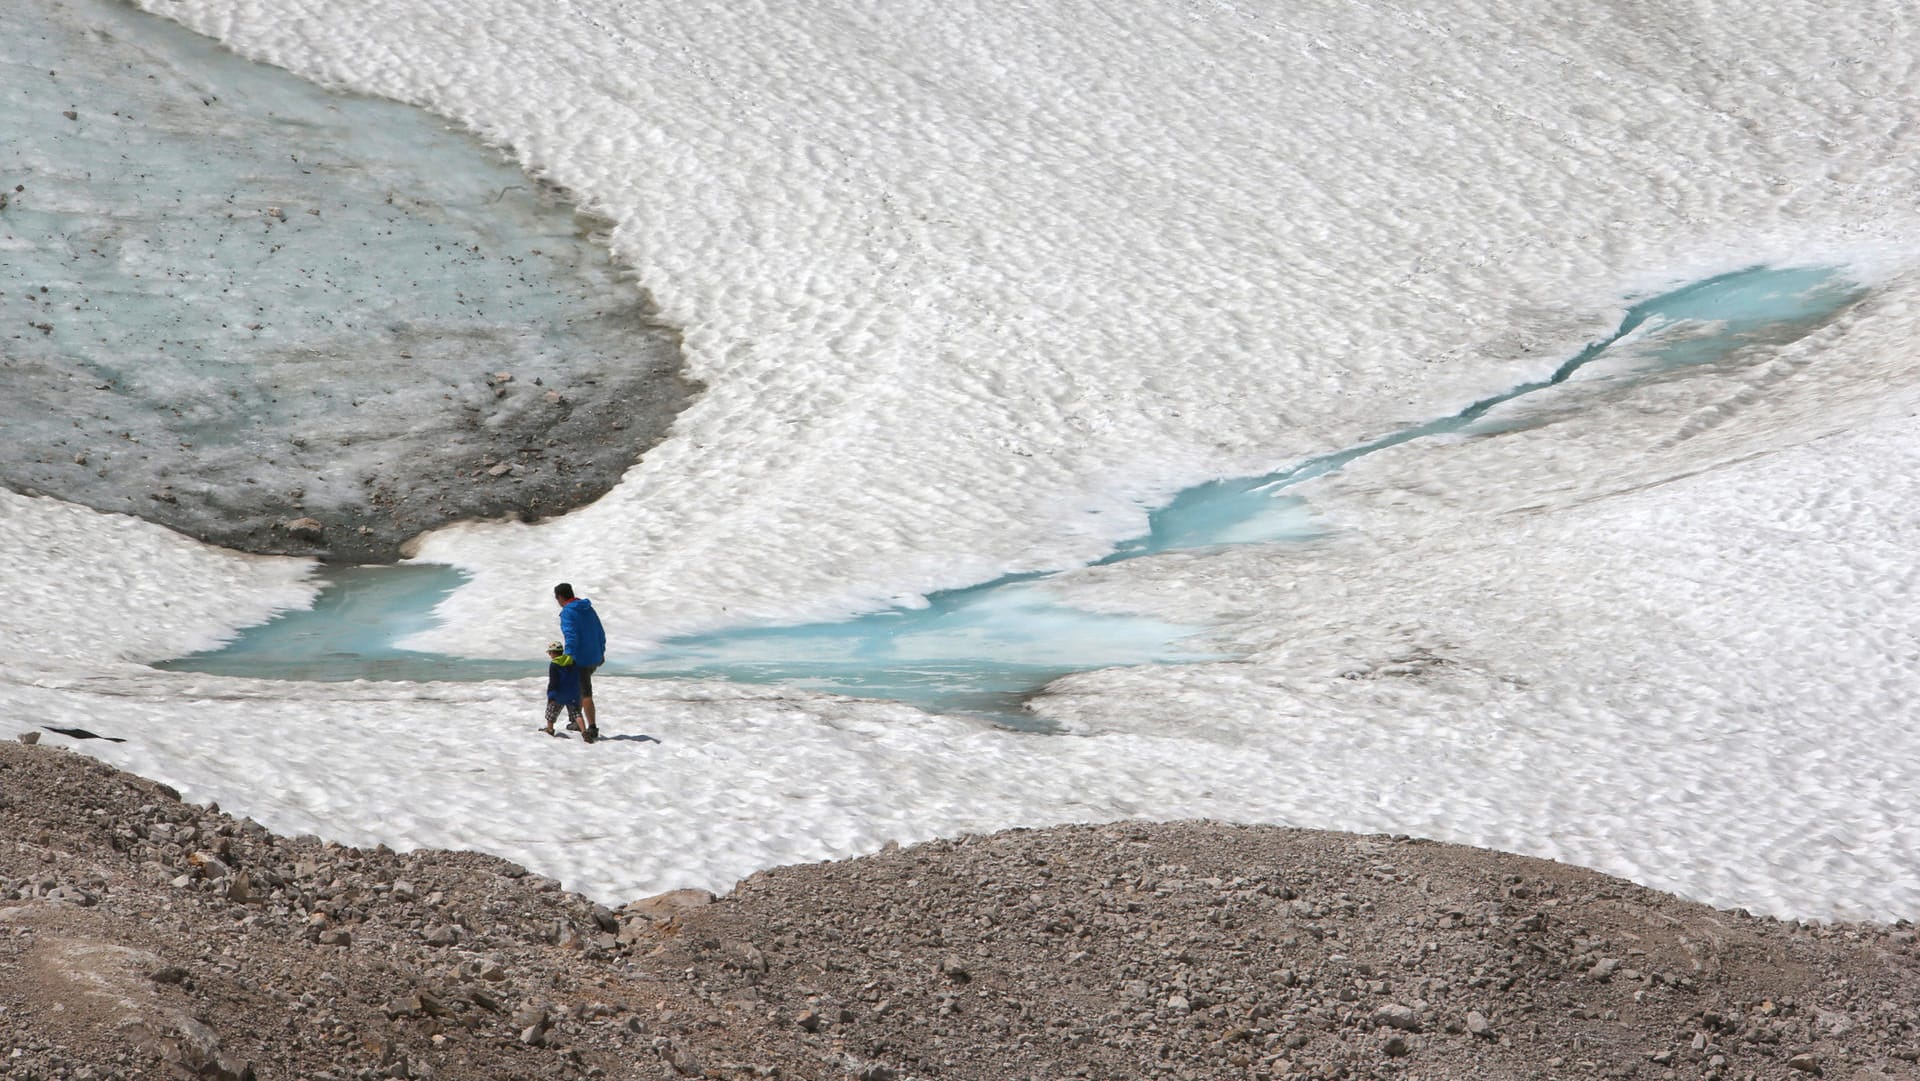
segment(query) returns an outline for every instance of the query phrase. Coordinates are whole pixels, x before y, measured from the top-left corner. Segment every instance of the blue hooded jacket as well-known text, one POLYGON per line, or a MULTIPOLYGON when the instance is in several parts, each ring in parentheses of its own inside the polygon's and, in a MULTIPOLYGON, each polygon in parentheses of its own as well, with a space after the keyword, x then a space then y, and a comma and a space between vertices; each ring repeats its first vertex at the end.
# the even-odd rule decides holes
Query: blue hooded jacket
POLYGON ((604 663, 606 639, 602 623, 587 598, 576 598, 561 608, 559 617, 564 645, 574 664, 585 667, 596 667, 604 663))

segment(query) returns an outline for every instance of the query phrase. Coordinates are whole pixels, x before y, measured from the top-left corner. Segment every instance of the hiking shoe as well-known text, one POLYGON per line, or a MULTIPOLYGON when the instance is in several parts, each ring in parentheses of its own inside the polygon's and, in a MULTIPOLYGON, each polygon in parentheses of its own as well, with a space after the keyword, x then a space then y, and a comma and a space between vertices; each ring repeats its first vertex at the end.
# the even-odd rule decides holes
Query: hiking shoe
POLYGON ((600 737, 597 725, 594 725, 587 728, 584 734, 585 741, 589 743, 597 742, 600 737))

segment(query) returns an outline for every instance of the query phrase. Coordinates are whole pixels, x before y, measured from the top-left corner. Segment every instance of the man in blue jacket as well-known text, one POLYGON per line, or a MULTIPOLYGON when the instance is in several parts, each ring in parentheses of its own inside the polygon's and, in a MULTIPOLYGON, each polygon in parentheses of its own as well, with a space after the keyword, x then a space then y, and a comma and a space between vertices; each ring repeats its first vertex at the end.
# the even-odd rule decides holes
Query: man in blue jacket
POLYGON ((586 727, 583 737, 589 744, 599 739, 591 680, 593 672, 605 662, 605 634, 602 624, 589 599, 575 596, 572 585, 563 582, 554 588, 554 596, 560 607, 560 623, 565 653, 556 663, 575 666, 579 674, 581 701, 586 727))

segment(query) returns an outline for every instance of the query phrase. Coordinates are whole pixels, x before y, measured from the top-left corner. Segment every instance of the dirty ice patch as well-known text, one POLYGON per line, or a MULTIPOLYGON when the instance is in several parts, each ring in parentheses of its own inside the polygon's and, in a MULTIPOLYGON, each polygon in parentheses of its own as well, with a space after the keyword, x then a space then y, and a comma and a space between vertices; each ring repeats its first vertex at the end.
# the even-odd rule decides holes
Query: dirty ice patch
POLYGON ((533 519, 588 502, 606 491, 687 402, 675 335, 656 324, 644 295, 606 252, 603 222, 579 215, 553 186, 530 177, 472 136, 410 106, 322 88, 275 68, 247 61, 173 23, 106 0, 23 0, 0 9, 0 128, 0 420, 9 435, 0 484, 146 518, 231 548, 390 560, 408 537, 451 520, 512 514, 533 519))

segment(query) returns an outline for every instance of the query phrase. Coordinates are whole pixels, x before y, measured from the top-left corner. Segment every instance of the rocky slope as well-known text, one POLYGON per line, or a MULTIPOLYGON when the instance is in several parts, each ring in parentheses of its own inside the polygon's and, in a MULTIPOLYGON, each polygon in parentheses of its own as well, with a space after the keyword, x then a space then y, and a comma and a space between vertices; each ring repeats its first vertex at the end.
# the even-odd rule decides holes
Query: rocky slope
POLYGON ((1709 909, 1587 871, 1515 856, 1412 840, 1200 823, 1071 827, 941 841, 855 860, 765 871, 718 899, 690 890, 607 910, 499 859, 468 853, 357 850, 306 838, 286 839, 70 752, 9 744, 0 748, 0 1070, 8 1078, 836 1078, 883 1079, 1132 1078, 1913 1078, 1920 1053, 1920 951, 1910 926, 1802 926, 1709 909))

